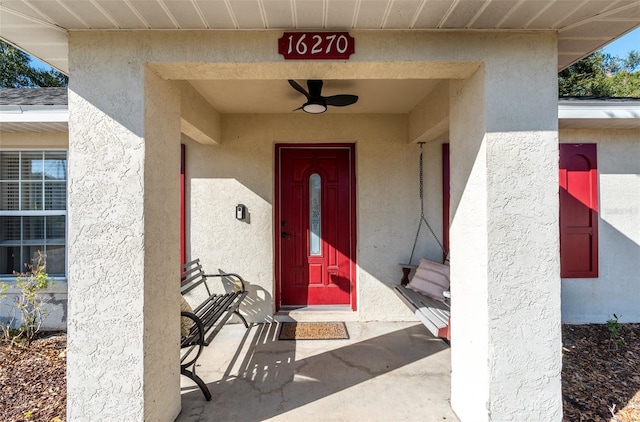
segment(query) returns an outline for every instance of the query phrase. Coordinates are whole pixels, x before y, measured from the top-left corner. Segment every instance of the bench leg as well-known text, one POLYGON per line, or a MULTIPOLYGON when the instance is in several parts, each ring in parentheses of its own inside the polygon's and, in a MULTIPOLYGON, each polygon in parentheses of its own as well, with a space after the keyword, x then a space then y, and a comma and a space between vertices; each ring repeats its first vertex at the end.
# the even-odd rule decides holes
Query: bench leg
POLYGON ((186 376, 194 381, 199 387, 203 393, 207 401, 211 401, 212 396, 206 384, 200 377, 195 374, 195 367, 193 371, 190 371, 183 367, 181 367, 181 374, 186 376))
POLYGON ((237 316, 239 316, 242 321, 247 329, 249 328, 249 326, 246 320, 240 313, 237 309, 233 311, 237 316))

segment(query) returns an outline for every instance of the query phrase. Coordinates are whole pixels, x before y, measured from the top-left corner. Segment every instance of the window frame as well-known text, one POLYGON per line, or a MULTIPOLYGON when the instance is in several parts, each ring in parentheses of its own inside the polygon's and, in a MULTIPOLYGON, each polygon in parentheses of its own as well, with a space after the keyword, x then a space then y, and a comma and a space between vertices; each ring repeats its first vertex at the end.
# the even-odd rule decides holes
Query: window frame
MULTIPOLYGON (((64 209, 54 210, 48 210, 44 209, 38 210, 6 210, 0 209, 0 217, 39 217, 64 216, 64 241, 62 245, 64 249, 63 273, 49 274, 53 278, 66 280, 68 273, 68 250, 69 246, 68 229, 68 192, 69 182, 68 177, 69 153, 68 148, 48 148, 0 148, 0 153, 19 152, 18 160, 22 162, 22 153, 30 154, 37 153, 41 154, 44 160, 45 154, 52 152, 64 153, 65 163, 65 168, 64 183, 65 189, 64 200, 64 209)), ((29 242, 25 243, 24 227, 20 227, 20 234, 19 247, 21 251, 25 246, 29 246, 29 242)), ((14 279, 16 275, 5 273, 0 273, 0 280, 14 279)), ((29 179, 23 179, 22 171, 19 168, 17 181, 19 185, 29 179)), ((47 249, 46 236, 46 231, 43 235, 42 244, 45 250, 42 252, 46 254, 47 249)), ((19 196, 19 208, 23 207, 22 200, 22 196, 20 191, 19 196)), ((55 243, 50 246, 60 246, 60 243, 55 243)), ((23 262, 19 265, 23 265, 31 262, 23 262)), ((41 179, 42 185, 44 187, 44 179, 41 179)), ((25 257, 21 257, 21 261, 25 261, 25 257)), ((41 208, 45 208, 44 201, 41 208)), ((43 190, 43 199, 44 197, 44 189, 43 190)))

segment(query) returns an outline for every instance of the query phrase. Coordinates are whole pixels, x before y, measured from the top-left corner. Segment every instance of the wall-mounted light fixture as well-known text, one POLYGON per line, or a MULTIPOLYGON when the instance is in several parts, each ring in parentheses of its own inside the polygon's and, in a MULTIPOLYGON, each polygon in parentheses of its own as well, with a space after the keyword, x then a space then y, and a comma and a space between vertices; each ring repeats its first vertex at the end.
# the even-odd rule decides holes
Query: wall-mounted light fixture
POLYGON ((242 204, 238 204, 236 207, 236 219, 240 220, 244 220, 246 217, 246 206, 242 204))

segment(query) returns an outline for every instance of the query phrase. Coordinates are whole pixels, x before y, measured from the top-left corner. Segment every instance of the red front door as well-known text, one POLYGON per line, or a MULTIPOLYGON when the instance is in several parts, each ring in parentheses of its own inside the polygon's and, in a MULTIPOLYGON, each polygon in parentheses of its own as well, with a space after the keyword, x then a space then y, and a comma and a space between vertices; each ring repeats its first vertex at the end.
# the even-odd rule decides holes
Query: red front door
POLYGON ((328 146, 300 146, 276 145, 276 170, 277 174, 276 195, 276 275, 280 306, 349 305, 355 310, 355 238, 354 145, 328 146))

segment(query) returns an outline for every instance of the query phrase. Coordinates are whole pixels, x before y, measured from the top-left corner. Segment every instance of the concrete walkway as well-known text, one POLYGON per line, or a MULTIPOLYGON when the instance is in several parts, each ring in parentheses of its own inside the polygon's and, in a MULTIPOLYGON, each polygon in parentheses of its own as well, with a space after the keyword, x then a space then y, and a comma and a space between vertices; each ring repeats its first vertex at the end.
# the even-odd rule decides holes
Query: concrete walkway
POLYGON ((458 421, 450 406, 450 349, 444 342, 434 338, 420 323, 347 322, 350 340, 277 341, 278 327, 277 323, 255 325, 247 331, 242 324, 226 325, 201 356, 197 373, 207 382, 214 399, 208 403, 198 387, 186 377, 182 377, 182 411, 177 422, 212 421, 400 421, 458 421))

